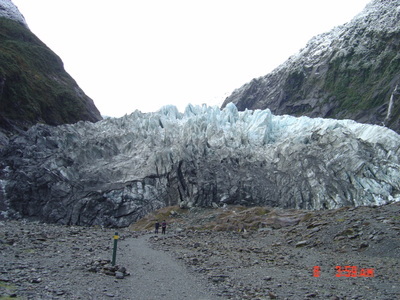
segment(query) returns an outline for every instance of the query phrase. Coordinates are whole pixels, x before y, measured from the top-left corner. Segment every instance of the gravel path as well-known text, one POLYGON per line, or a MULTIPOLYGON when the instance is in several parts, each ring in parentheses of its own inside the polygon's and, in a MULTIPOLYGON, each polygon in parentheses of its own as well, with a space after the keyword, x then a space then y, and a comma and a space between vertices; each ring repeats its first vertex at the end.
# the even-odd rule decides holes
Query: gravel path
POLYGON ((191 299, 195 300, 218 299, 207 287, 213 288, 206 280, 196 277, 184 266, 184 262, 173 258, 167 251, 152 249, 148 239, 156 237, 151 234, 139 236, 127 230, 120 229, 116 264, 117 272, 126 267, 125 277, 119 278, 110 263, 112 254, 114 230, 109 229, 61 226, 20 221, 2 221, 0 227, 0 299, 16 298, 21 300, 58 299, 69 300, 80 299, 91 300, 108 299, 129 300, 133 299, 148 300, 191 299))
POLYGON ((141 299, 145 300, 156 299, 177 299, 175 300, 184 299, 216 299, 217 297, 209 292, 205 287, 206 283, 201 281, 188 272, 186 268, 175 260, 167 253, 163 251, 151 249, 148 240, 150 234, 133 239, 131 238, 124 241, 122 247, 123 256, 120 260, 120 264, 126 267, 130 271, 131 275, 125 279, 130 286, 129 289, 132 299, 141 299))

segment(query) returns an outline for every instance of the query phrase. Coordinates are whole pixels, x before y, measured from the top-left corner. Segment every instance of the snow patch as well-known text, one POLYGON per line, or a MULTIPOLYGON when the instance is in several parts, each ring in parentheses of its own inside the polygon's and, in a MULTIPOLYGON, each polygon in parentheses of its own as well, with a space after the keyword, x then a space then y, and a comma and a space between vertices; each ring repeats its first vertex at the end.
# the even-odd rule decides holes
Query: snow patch
POLYGON ((25 19, 18 9, 17 6, 13 4, 11 0, 0 0, 0 17, 4 17, 18 22, 28 28, 28 26, 25 20, 25 19))

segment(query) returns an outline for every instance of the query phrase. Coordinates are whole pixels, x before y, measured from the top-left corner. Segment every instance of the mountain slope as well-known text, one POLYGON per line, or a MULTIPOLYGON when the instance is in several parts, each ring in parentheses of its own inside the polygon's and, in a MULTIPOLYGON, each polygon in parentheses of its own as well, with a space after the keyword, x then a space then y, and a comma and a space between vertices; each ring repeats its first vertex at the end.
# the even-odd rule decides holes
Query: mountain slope
POLYGON ((56 125, 68 123, 74 123, 80 120, 97 121, 101 119, 101 115, 90 98, 84 94, 72 77, 65 71, 61 59, 43 43, 29 30, 21 17, 14 17, 18 11, 11 1, 2 0, 0 5, 0 126, 3 133, 9 134, 24 130, 37 123, 43 123, 51 125, 56 125))
POLYGON ((236 90, 224 101, 223 108, 231 101, 241 110, 250 109, 262 109, 269 108, 275 114, 289 114, 297 116, 304 115, 314 117, 322 117, 344 119, 348 118, 361 122, 388 126, 400 133, 400 88, 396 88, 400 83, 400 1, 396 0, 385 1, 374 0, 358 15, 349 23, 335 28, 331 31, 317 36, 310 40, 304 49, 290 58, 268 75, 255 79, 236 90))

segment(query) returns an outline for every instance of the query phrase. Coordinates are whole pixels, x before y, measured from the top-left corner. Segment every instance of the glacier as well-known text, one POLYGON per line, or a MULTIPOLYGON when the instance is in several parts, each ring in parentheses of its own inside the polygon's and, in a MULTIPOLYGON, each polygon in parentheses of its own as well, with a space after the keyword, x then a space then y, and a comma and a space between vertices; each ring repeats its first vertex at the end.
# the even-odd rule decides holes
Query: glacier
POLYGON ((354 121, 272 115, 269 109, 240 112, 232 102, 222 110, 217 107, 189 105, 182 114, 173 106, 167 106, 154 113, 134 112, 121 118, 110 118, 96 123, 84 122, 59 126, 36 125, 27 132, 12 139, 7 147, 1 150, 0 178, 3 188, 0 196, 9 216, 22 217, 63 224, 96 225, 119 227, 127 226, 153 210, 170 205, 185 207, 219 207, 227 204, 254 205, 301 209, 331 209, 346 206, 379 205, 400 200, 400 136, 390 129, 376 125, 361 124, 354 121))

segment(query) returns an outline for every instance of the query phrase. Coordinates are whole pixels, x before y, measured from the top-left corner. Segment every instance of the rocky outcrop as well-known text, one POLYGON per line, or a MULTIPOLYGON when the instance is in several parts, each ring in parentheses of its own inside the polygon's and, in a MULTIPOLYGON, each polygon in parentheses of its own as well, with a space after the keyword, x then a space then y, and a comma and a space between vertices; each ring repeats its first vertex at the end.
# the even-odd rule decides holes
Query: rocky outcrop
POLYGON ((364 10, 352 20, 344 25, 335 28, 331 31, 317 36, 310 40, 304 49, 300 50, 298 54, 294 55, 268 75, 255 79, 236 90, 224 101, 223 108, 231 101, 241 110, 250 109, 263 109, 268 108, 275 114, 288 114, 298 116, 322 117, 342 119, 351 119, 364 123, 384 125, 400 133, 400 95, 396 87, 400 82, 400 6, 399 1, 391 1, 373 0, 364 10))
POLYGON ((13 4, 11 0, 0 0, 0 18, 2 17, 15 21, 28 28, 28 26, 25 20, 25 19, 16 6, 13 4))
POLYGON ((65 71, 61 59, 34 35, 28 28, 22 15, 10 0, 0 0, 0 146, 6 144, 10 135, 29 129, 33 125, 39 123, 54 125, 69 123, 74 123, 80 120, 90 121, 94 122, 103 119, 93 102, 79 87, 72 77, 65 71))
POLYGON ((137 112, 119 119, 108 119, 96 123, 80 122, 74 125, 64 125, 53 128, 43 125, 34 126, 26 133, 14 138, 1 154, 1 186, 4 211, 10 216, 21 216, 64 224, 120 226, 126 226, 155 209, 165 206, 178 204, 183 207, 202 206, 206 207, 221 206, 225 204, 266 205, 274 207, 312 209, 336 208, 344 206, 377 205, 400 199, 400 135, 382 126, 364 125, 348 120, 344 121, 276 116, 268 110, 239 112, 231 103, 222 111, 217 108, 188 106, 183 115, 174 107, 166 107, 155 113, 145 114, 137 112))

